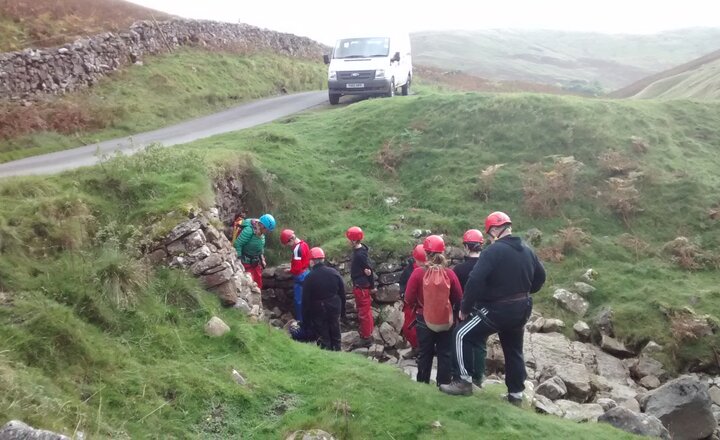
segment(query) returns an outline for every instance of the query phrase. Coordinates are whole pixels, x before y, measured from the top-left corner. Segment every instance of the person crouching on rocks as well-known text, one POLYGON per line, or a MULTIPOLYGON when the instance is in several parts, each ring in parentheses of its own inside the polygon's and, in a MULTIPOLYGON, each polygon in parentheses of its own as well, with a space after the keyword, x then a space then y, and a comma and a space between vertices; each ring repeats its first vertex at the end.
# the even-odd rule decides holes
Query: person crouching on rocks
POLYGON ((340 317, 345 315, 345 283, 338 271, 325 264, 325 254, 322 248, 316 247, 310 250, 310 272, 305 278, 303 284, 303 314, 304 318, 303 325, 309 322, 318 338, 318 345, 323 349, 335 351, 341 351, 340 317))
POLYGON ((296 236, 294 231, 289 229, 284 229, 280 235, 281 244, 292 249, 292 255, 290 268, 290 272, 293 276, 294 282, 294 301, 295 319, 300 322, 303 322, 302 309, 302 282, 309 272, 310 256, 310 249, 307 243, 296 236))
POLYGON ((452 334, 451 329, 454 323, 453 305, 460 304, 462 297, 462 288, 456 274, 447 267, 447 261, 444 255, 445 246, 443 238, 434 234, 425 239, 423 247, 427 255, 427 261, 424 267, 419 267, 414 270, 408 281, 405 296, 405 305, 414 309, 419 348, 417 382, 429 383, 434 355, 437 355, 437 385, 448 385, 451 379, 451 352, 452 334))
POLYGON ((472 395, 471 375, 466 366, 466 359, 471 360, 473 347, 485 343, 490 335, 498 333, 505 360, 506 375, 505 380, 508 390, 507 400, 515 406, 522 406, 524 383, 527 375, 523 355, 523 340, 525 325, 532 311, 532 299, 529 295, 540 290, 546 279, 545 269, 533 251, 517 237, 512 236, 510 216, 502 212, 492 212, 485 221, 485 231, 493 243, 482 252, 470 275, 466 284, 459 317, 462 322, 454 331, 453 349, 455 368, 459 375, 451 384, 440 386, 441 391, 454 395, 472 395))
POLYGON ((369 247, 362 242, 364 237, 364 233, 360 227, 352 226, 346 232, 346 236, 353 251, 350 268, 350 274, 353 286, 353 293, 355 298, 359 324, 359 334, 362 340, 362 345, 367 346, 371 345, 371 338, 374 327, 374 321, 371 306, 372 301, 371 292, 375 289, 373 263, 369 256, 369 247))
MULTIPOLYGON (((412 257, 408 259, 408 263, 400 276, 399 282, 401 297, 404 300, 408 280, 416 268, 423 266, 426 262, 426 254, 422 244, 418 244, 413 251, 412 257)), ((414 353, 417 349, 418 345, 415 316, 415 310, 404 302, 403 310, 404 316, 404 320, 402 328, 402 334, 411 346, 414 353)))
POLYGON ((258 219, 244 219, 239 226, 241 230, 235 239, 233 245, 242 264, 245 269, 250 275, 260 289, 262 289, 262 272, 266 265, 264 254, 265 242, 265 235, 275 229, 276 222, 273 216, 269 214, 264 214, 258 219))

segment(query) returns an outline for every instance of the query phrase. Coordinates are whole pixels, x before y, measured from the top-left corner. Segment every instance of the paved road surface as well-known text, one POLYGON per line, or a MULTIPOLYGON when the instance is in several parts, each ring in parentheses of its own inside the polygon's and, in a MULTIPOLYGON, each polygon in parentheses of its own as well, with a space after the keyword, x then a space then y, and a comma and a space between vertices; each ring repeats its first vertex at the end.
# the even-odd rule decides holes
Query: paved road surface
POLYGON ((217 113, 156 130, 123 138, 115 139, 81 147, 0 164, 0 178, 20 175, 49 174, 95 164, 99 161, 99 156, 121 151, 126 154, 132 154, 153 143, 160 143, 166 146, 181 144, 223 133, 247 128, 262 124, 323 104, 327 102, 327 92, 317 91, 287 95, 254 101, 217 113))

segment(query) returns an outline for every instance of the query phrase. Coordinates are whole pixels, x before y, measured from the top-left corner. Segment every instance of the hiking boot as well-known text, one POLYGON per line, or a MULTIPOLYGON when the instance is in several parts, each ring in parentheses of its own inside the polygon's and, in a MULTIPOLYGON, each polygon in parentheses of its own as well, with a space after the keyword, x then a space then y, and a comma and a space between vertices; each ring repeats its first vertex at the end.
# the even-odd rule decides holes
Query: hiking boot
POLYGON ((517 407, 522 407, 523 399, 522 397, 518 398, 513 396, 509 394, 506 395, 507 399, 509 403, 517 407))
POLYGON ((477 389, 481 389, 483 385, 483 379, 481 378, 473 378, 472 381, 473 386, 479 388, 477 389))
POLYGON ((462 395, 467 396, 472 395, 472 384, 469 382, 459 379, 455 380, 449 384, 444 384, 440 385, 440 390, 446 394, 455 395, 462 395))

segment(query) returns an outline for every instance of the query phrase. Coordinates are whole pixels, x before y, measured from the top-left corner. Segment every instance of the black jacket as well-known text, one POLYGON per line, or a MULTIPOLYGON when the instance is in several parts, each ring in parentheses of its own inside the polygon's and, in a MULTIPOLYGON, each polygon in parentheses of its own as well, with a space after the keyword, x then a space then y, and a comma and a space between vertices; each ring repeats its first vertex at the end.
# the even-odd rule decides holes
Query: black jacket
POLYGON ((412 257, 407 260, 406 265, 403 270, 400 276, 399 281, 400 292, 403 297, 406 289, 407 283, 411 275, 415 268, 415 261, 412 257))
POLYGON ((517 237, 507 236, 502 238, 483 250, 478 261, 474 267, 465 286, 461 309, 464 314, 470 314, 476 305, 496 302, 510 296, 522 293, 535 293, 541 289, 546 279, 545 269, 533 251, 517 237))
POLYGON ((322 301, 334 302, 336 297, 341 316, 345 314, 345 283, 338 271, 322 263, 319 263, 312 267, 309 273, 304 279, 302 287, 302 294, 303 316, 309 316, 305 314, 310 312, 315 304, 322 301))
POLYGON ((453 269, 459 280, 464 289, 470 274, 476 263, 480 257, 465 257, 465 260, 461 263, 456 265, 453 269))
POLYGON ((365 244, 361 244, 361 246, 353 250, 350 272, 352 282, 354 286, 362 288, 367 288, 374 289, 374 277, 373 263, 369 256, 369 249, 365 244), (364 269, 370 269, 373 273, 369 276, 365 275, 364 269))

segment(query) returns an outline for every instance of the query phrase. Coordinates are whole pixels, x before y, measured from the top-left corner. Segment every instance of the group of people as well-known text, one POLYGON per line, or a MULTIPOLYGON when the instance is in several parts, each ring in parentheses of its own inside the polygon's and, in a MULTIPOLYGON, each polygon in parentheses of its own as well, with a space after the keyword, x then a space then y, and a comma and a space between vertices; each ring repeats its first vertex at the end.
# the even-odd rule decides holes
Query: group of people
MULTIPOLYGON (((438 358, 436 382, 441 391, 453 395, 471 395, 474 385, 481 388, 484 375, 487 337, 498 334, 505 358, 507 398, 510 403, 521 405, 526 374, 523 352, 524 329, 532 311, 532 294, 542 289, 546 276, 544 268, 535 253, 519 238, 512 235, 512 221, 504 212, 493 212, 485 220, 485 238, 480 230, 472 229, 464 232, 463 243, 466 254, 464 262, 450 269, 445 253, 445 242, 440 235, 431 235, 413 249, 412 256, 399 280, 404 303, 403 335, 417 353, 417 381, 429 384, 434 356, 438 358)), ((340 318, 345 315, 345 284, 340 274, 325 263, 325 252, 319 247, 311 248, 291 230, 285 228, 280 235, 281 244, 292 248, 291 269, 294 279, 295 318, 299 323, 289 330, 295 340, 316 340, 321 348, 340 351, 340 318)), ((346 237, 352 250, 350 273, 358 315, 359 333, 364 345, 370 345, 374 324, 371 306, 375 275, 368 247, 363 242, 364 234, 361 228, 354 226, 346 230, 346 237)), ((234 243, 240 259, 255 281, 262 287, 262 272, 257 266, 264 267, 264 233, 274 230, 275 220, 268 213, 258 219, 246 220, 234 243)))

